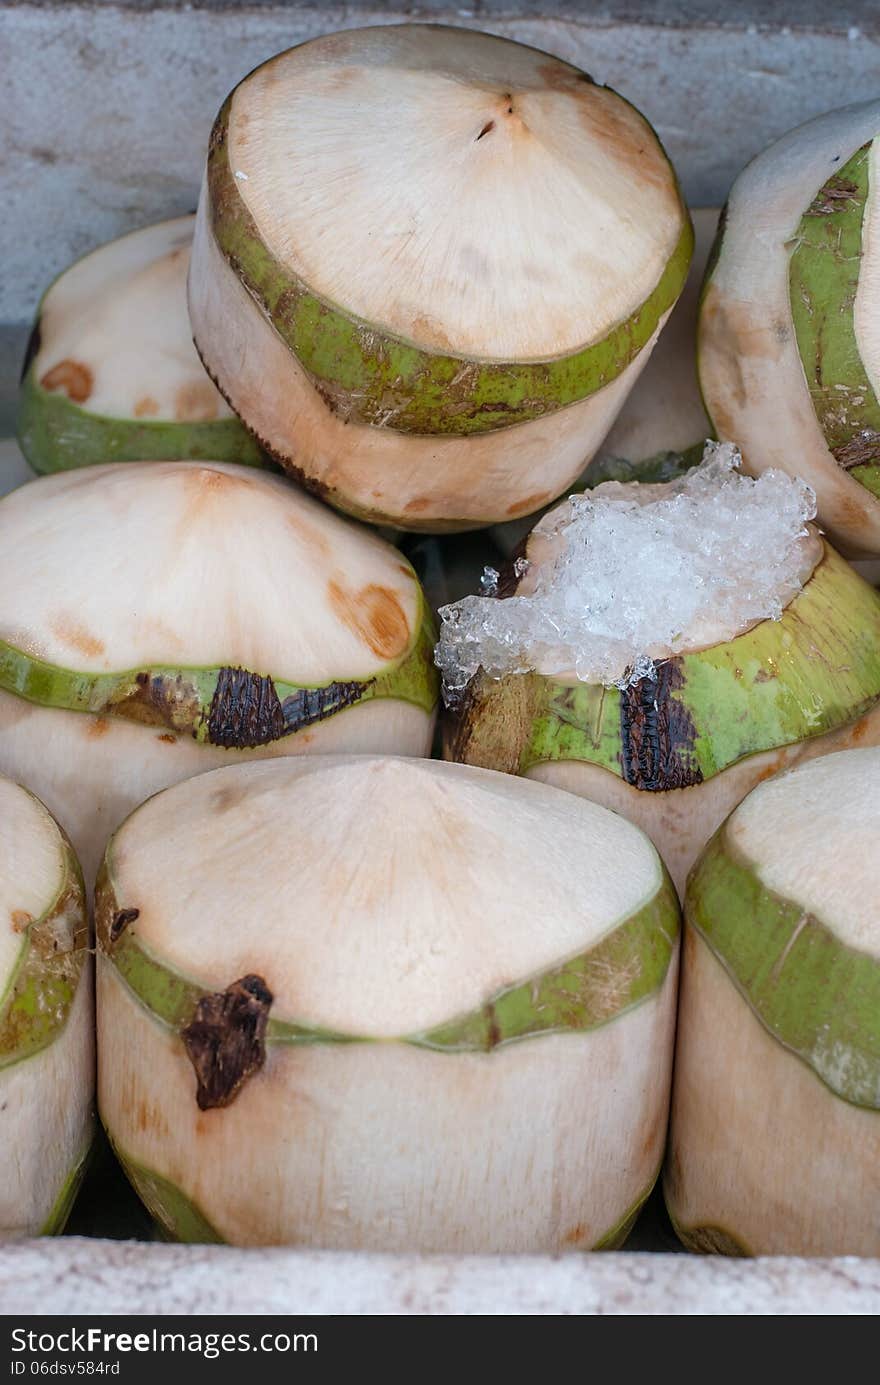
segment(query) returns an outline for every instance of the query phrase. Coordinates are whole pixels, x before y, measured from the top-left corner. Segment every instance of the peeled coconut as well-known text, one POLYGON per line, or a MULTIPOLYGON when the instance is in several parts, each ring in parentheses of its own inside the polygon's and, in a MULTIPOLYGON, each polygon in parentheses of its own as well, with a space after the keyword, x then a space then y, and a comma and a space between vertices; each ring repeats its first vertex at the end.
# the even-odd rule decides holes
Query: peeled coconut
MULTIPOLYGON (((590 488, 607 480, 665 482, 700 461, 705 440, 713 433, 700 393, 696 361, 696 336, 701 282, 718 224, 718 209, 699 208, 691 211, 695 240, 689 277, 648 363, 627 398, 612 428, 572 489, 590 488)), ((491 534, 500 549, 509 556, 516 551, 536 521, 527 517, 494 527, 491 534)))
POLYGON ((655 486, 609 482, 567 502, 541 520, 494 596, 471 597, 444 609, 438 656, 451 705, 446 727, 446 755, 453 759, 543 780, 621 811, 651 836, 680 891, 700 848, 749 789, 779 768, 855 744, 880 742, 880 597, 807 522, 815 504, 810 489, 776 471, 755 480, 737 474, 735 448, 710 443, 706 461, 677 481, 655 486))
POLYGON ((83 878, 69 842, 44 806, 24 788, 0 776, 0 1154, 4 1171, 0 1183, 0 1236, 55 1234, 64 1228, 81 1180, 94 1132, 94 1073, 93 984, 83 878))
POLYGON ((369 751, 424 755, 431 745, 438 682, 432 659, 433 625, 414 572, 400 553, 375 535, 342 519, 286 482, 261 471, 217 463, 170 462, 97 467, 40 479, 0 501, 0 770, 30 784, 70 832, 88 880, 93 880, 107 838, 123 817, 149 794, 199 772, 247 758, 331 751, 369 751))
POLYGON ((880 173, 880 100, 836 110, 793 130, 755 159, 735 181, 722 223, 702 302, 699 339, 699 369, 704 398, 719 437, 737 442, 752 473, 776 466, 806 479, 817 491, 819 520, 848 556, 880 556, 880 212, 877 204, 880 173))
POLYGON ((671 1140, 665 1183, 667 1201, 680 1237, 690 1249, 766 1255, 880 1256, 880 911, 880 801, 880 749, 847 750, 812 762, 757 787, 726 821, 707 847, 688 882, 686 948, 676 1059, 671 1140))
POLYGON ((139 807, 110 841, 98 887, 99 1101, 103 1123, 134 1185, 167 1232, 182 1239, 391 1251, 462 1252, 556 1251, 618 1244, 654 1182, 665 1139, 676 983, 679 908, 659 858, 644 835, 616 815, 541 785, 432 761, 356 756, 253 764, 198 777, 139 807))
POLYGON ((624 99, 558 58, 490 35, 429 25, 396 25, 335 33, 280 54, 251 73, 226 100, 213 129, 188 281, 190 311, 198 352, 219 388, 265 448, 300 479, 342 510, 376 522, 432 531, 483 526, 537 510, 570 485, 603 438, 642 368, 686 278, 693 235, 673 171, 650 125, 624 99))
POLYGON ((191 214, 133 232, 95 250, 62 273, 47 290, 39 307, 23 371, 18 428, 21 449, 36 472, 45 473, 105 462, 199 458, 256 464, 266 459, 206 375, 193 345, 186 303, 186 283, 195 217, 191 214))

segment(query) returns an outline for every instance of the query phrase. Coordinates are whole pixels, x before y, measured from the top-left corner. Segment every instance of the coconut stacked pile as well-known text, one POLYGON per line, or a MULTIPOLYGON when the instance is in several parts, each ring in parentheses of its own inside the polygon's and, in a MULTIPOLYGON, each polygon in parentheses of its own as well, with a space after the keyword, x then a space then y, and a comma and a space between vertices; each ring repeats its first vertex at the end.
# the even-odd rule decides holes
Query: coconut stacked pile
MULTIPOLYGON (((0 503, 0 771, 29 788, 0 793, 0 896, 13 901, 5 1007, 9 1061, 45 1087, 50 1055, 83 1068, 59 1109, 59 1167, 36 1160, 13 1232, 60 1229, 82 1169, 92 1095, 85 1069, 91 975, 74 847, 95 897, 99 1115, 130 1181, 166 1233, 184 1240, 381 1250, 554 1252, 620 1245, 660 1173, 670 1108, 681 905, 688 870, 708 883, 687 900, 690 956, 703 938, 727 967, 711 918, 719 826, 756 785, 780 768, 833 762, 839 801, 876 768, 876 751, 830 752, 880 742, 880 597, 825 540, 826 525, 858 557, 880 553, 873 525, 872 107, 809 130, 757 247, 741 236, 759 193, 733 194, 700 307, 697 290, 718 214, 696 214, 698 273, 687 280, 695 234, 671 165, 650 125, 629 102, 561 59, 474 31, 406 25, 336 33, 276 56, 245 78, 223 104, 211 132, 198 213, 129 234, 74 264, 44 294, 24 367, 19 442, 41 478, 0 503), (752 326, 730 330, 746 289, 823 369, 800 395, 788 348, 772 366, 787 414, 816 412, 790 439, 761 416, 752 326), (56 1018, 45 1043, 20 1046, 27 985, 56 1018), (862 355, 829 339, 822 312, 854 299, 851 333, 862 355), (785 252, 790 294, 762 279, 774 236, 785 252), (846 155, 843 183, 823 167, 839 142, 846 155), (64 995, 44 939, 62 940, 64 995), (443 701, 441 761, 430 757, 442 682, 443 701), (846 386, 846 420, 827 400, 846 386)), ((669 1191, 679 1233, 696 1249, 757 1245, 723 1179, 715 1200, 698 1127, 703 972, 693 972, 669 1191)), ((868 1165, 877 1107, 872 1021, 840 1029, 867 1074, 833 1089, 861 1108, 840 1159, 868 1165)), ((825 921, 836 938, 878 940, 843 892, 825 921)), ((759 936, 766 911, 747 881, 732 904, 743 937, 759 936)), ((774 1009, 756 989, 749 1012, 760 1027, 774 1009)))

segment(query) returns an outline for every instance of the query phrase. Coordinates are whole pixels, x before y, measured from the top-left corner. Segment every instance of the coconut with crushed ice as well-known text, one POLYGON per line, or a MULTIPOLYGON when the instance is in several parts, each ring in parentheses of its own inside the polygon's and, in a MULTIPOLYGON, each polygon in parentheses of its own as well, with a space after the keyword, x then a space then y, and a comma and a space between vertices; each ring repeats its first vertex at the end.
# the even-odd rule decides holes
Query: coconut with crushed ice
POLYGON ((606 483, 553 509, 532 531, 523 554, 487 593, 444 607, 436 659, 443 676, 447 704, 446 753, 450 758, 545 780, 620 810, 651 834, 680 888, 699 849, 735 804, 762 778, 775 769, 855 742, 880 742, 880 598, 809 524, 816 502, 808 485, 779 471, 755 479, 740 474, 737 448, 709 442, 701 465, 676 481, 655 485, 606 483))

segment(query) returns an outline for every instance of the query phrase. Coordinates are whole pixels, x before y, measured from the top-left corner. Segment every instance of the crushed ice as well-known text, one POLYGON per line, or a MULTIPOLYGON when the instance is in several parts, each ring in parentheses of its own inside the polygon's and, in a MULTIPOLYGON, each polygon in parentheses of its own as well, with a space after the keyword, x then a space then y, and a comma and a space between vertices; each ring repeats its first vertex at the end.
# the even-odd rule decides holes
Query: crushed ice
POLYGON ((537 567, 533 593, 500 600, 490 594, 497 589, 498 573, 486 570, 480 594, 441 608, 441 634, 434 658, 442 674, 446 702, 455 702, 480 666, 491 677, 536 670, 547 675, 573 673, 582 681, 625 687, 654 672, 654 660, 678 653, 702 625, 739 630, 765 618, 778 619, 806 577, 801 539, 816 511, 814 491, 804 483, 774 469, 755 479, 739 474, 740 453, 732 444, 707 443, 701 463, 675 482, 643 489, 611 481, 572 498, 560 509, 551 528, 541 525, 555 551, 537 567))

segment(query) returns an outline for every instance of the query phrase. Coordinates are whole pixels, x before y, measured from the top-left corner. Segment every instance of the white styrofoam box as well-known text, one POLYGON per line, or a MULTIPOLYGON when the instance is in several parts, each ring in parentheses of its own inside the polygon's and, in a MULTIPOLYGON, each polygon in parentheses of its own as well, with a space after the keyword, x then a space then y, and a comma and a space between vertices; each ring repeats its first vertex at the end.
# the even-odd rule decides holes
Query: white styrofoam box
MULTIPOLYGON (((0 405, 6 420, 15 389, 13 374, 38 297, 51 278, 77 256, 129 229, 194 207, 210 123, 226 93, 248 70, 280 49, 335 28, 413 18, 472 25, 547 49, 583 67, 634 101, 655 125, 677 167, 691 205, 718 205, 742 164, 783 131, 827 108, 876 96, 880 75, 876 6, 848 0, 831 7, 816 0, 730 0, 721 16, 712 0, 475 0, 472 8, 431 0, 316 4, 265 0, 199 0, 184 6, 165 0, 0 5, 2 172, 0 312, 0 405)), ((432 1258, 176 1246, 67 1237, 0 1246, 0 1312, 45 1313, 740 1314, 872 1314, 880 1311, 880 1261, 765 1259, 738 1261, 636 1251, 592 1256, 432 1258)), ((15 444, 0 440, 0 495, 32 476, 15 444)))

